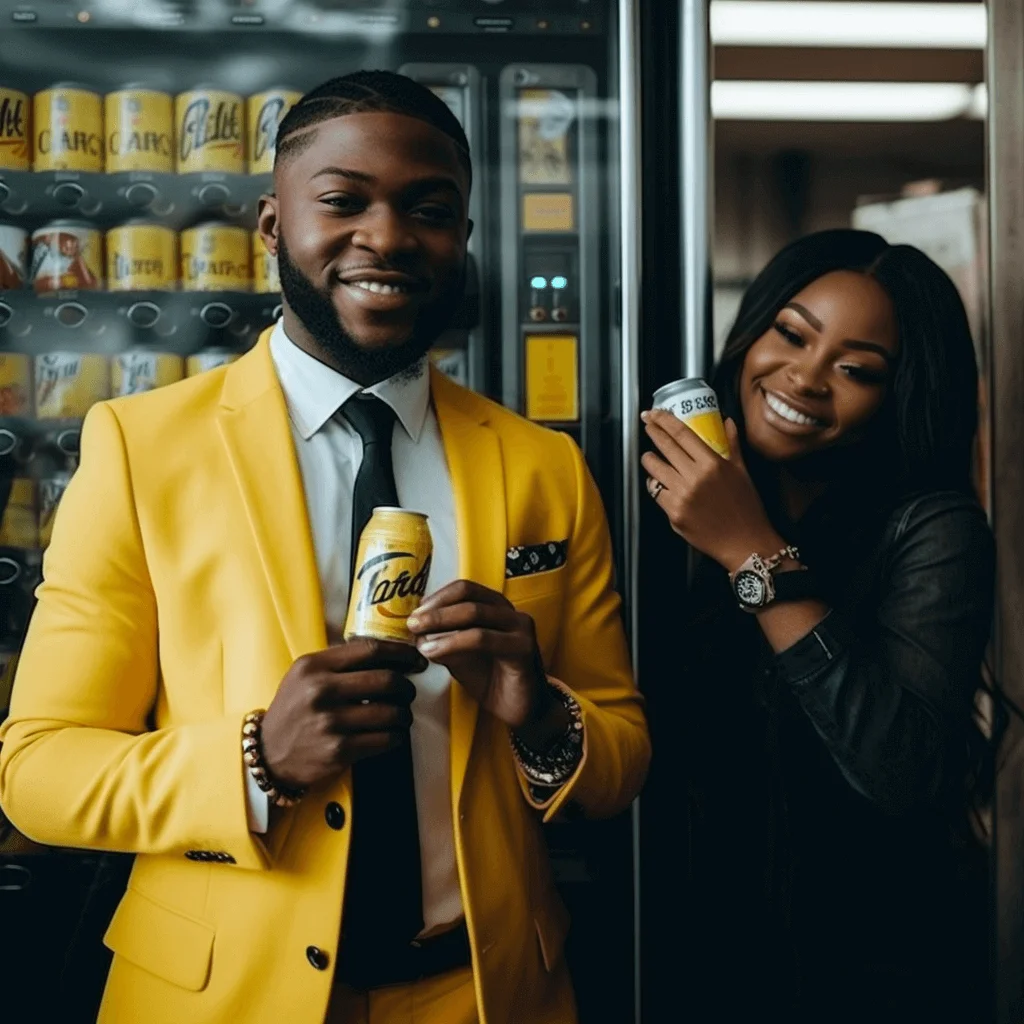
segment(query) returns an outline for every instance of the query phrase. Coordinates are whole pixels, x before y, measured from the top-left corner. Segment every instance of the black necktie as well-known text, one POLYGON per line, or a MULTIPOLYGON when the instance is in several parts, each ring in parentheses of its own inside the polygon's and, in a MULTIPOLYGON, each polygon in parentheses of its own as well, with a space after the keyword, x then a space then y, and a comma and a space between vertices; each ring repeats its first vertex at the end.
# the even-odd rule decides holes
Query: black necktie
MULTIPOLYGON (((353 766, 353 816, 344 911, 341 971, 362 987, 370 987, 376 965, 398 947, 407 947, 423 928, 422 889, 419 839, 411 747, 407 742, 395 750, 356 762, 353 766)), ((376 506, 398 506, 392 461, 392 439, 396 414, 386 403, 372 396, 356 396, 347 402, 340 413, 363 439, 363 457, 356 479, 353 494, 352 547, 350 580, 354 582, 358 541, 376 506)))

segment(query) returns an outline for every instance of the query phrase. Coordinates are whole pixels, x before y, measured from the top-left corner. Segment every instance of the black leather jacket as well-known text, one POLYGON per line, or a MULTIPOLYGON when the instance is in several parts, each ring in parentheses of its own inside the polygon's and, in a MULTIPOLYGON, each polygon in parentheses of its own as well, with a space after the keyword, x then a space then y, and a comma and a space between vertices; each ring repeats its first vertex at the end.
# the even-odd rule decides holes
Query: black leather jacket
POLYGON ((777 1009, 794 1021, 983 1021, 986 909, 982 855, 959 838, 972 705, 992 619, 994 546, 982 509, 968 496, 943 491, 887 502, 876 496, 846 494, 813 510, 785 533, 816 573, 832 612, 812 633, 778 656, 771 651, 753 618, 735 608, 724 571, 706 561, 698 568, 686 644, 691 852, 699 981, 727 992, 734 1010, 706 1017, 726 1021, 777 1009), (707 955, 716 945, 731 956, 707 955))

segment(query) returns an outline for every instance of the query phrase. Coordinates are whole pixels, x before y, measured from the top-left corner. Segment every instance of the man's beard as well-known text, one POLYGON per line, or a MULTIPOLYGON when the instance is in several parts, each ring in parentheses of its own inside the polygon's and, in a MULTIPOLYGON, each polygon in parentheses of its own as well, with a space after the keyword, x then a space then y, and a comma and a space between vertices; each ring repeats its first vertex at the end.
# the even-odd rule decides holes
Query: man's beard
POLYGON ((366 384, 390 378, 418 364, 440 334, 446 329, 463 297, 465 282, 465 266, 449 287, 433 301, 423 306, 416 319, 410 337, 400 344, 378 348, 363 348, 343 326, 331 298, 330 291, 318 288, 290 259, 283 237, 279 235, 277 260, 282 292, 290 308, 325 354, 353 380, 366 384))

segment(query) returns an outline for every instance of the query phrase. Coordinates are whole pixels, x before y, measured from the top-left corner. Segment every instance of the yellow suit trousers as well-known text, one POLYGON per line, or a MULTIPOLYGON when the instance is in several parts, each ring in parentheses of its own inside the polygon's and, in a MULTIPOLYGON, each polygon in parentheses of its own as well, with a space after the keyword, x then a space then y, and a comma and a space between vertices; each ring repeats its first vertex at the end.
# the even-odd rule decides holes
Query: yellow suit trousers
POLYGON ((324 1024, 479 1024, 472 969, 466 967, 409 985, 393 986, 365 993, 342 986, 335 989, 324 1024))

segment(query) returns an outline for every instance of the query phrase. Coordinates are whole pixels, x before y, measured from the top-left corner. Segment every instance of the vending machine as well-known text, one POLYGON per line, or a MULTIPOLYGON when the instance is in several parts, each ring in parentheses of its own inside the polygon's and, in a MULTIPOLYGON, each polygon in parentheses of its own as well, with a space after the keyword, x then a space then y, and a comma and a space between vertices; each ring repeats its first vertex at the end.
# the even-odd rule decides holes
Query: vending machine
MULTIPOLYGON (((80 423, 93 402, 165 386, 241 356, 280 314, 277 270, 254 229, 258 197, 271 187, 275 132, 281 117, 303 92, 333 76, 362 68, 399 70, 432 88, 466 127, 474 164, 470 263, 464 303, 431 357, 447 375, 540 423, 568 433, 580 444, 601 489, 612 527, 621 588, 629 605, 636 482, 639 188, 639 0, 0 0, 0 717, 4 714, 55 511, 78 461, 80 423)), ((106 966, 99 937, 124 877, 125 861, 36 847, 0 817, 0 1006, 34 999, 36 1019, 84 1020, 94 1013, 106 966)), ((637 954, 634 816, 627 814, 612 822, 564 822, 548 831, 558 880, 575 922, 567 948, 584 1022, 633 1021, 637 954)))

